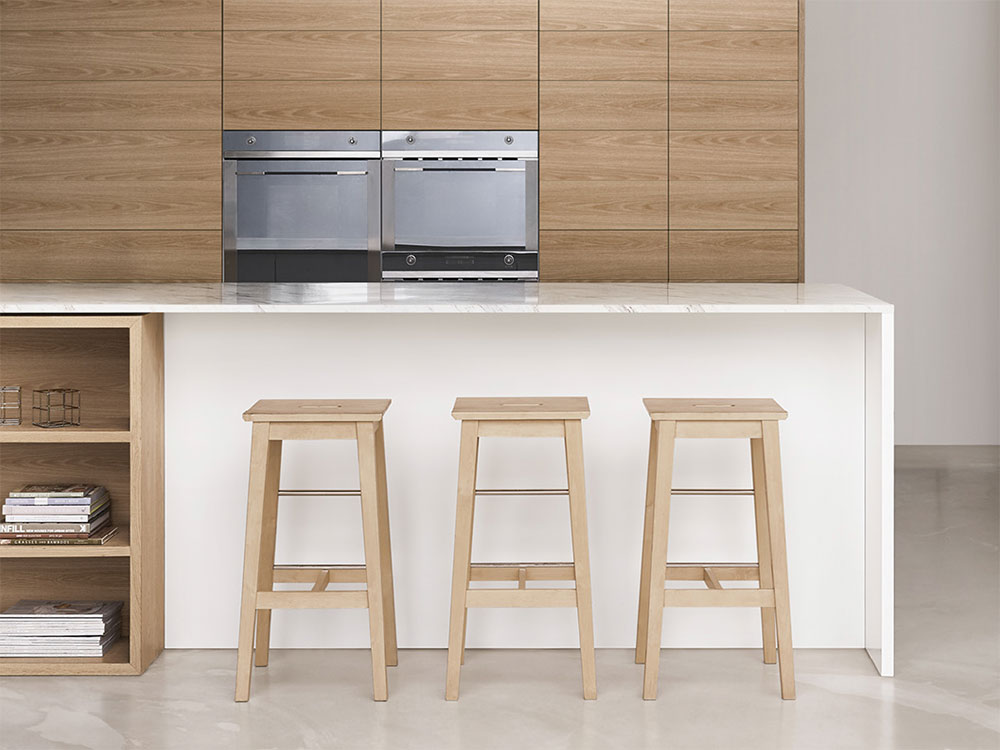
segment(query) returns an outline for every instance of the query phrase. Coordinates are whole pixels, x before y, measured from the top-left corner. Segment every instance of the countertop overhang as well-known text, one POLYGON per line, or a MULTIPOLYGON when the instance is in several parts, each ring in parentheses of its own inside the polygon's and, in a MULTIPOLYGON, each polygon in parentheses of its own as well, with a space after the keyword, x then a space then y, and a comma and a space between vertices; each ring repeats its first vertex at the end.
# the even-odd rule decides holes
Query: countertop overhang
POLYGON ((292 313, 791 313, 885 313, 893 311, 893 305, 845 285, 770 283, 742 284, 694 283, 428 282, 304 284, 292 283, 6 283, 0 284, 0 314, 244 313, 249 312, 292 313))

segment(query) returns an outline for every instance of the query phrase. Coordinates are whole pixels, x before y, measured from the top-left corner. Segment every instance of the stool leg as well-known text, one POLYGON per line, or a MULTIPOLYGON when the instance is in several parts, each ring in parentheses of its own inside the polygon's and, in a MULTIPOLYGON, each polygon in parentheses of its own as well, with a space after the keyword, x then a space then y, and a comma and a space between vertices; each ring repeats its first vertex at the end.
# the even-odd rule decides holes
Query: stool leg
MULTIPOLYGON (((468 616, 468 609, 467 607, 462 610, 462 622, 461 653, 460 664, 464 666, 466 648, 468 616)), ((474 528, 475 506, 475 496, 473 493, 472 507, 470 511, 469 524, 470 529, 474 528)), ((472 532, 469 535, 469 558, 470 563, 467 581, 471 581, 471 556, 472 532)), ((474 460, 478 466, 478 439, 474 460)))
POLYGON ((644 663, 645 659, 648 615, 648 594, 650 570, 650 560, 652 545, 652 530, 653 502, 656 472, 656 454, 657 448, 655 423, 651 422, 650 431, 646 494, 641 559, 640 579, 635 660, 635 664, 644 663))
POLYGON ((383 607, 385 622, 386 662, 387 666, 396 666, 398 662, 392 562, 388 504, 384 433, 381 421, 377 423, 375 435, 376 447, 376 462, 378 485, 378 519, 380 538, 383 607))
MULTIPOLYGON (((759 575, 759 588, 764 589, 773 589, 773 579, 771 565, 770 540, 768 526, 767 499, 763 457, 763 439, 750 439, 751 449, 752 481, 754 492, 754 503, 759 575)), ((763 649, 763 661, 767 664, 776 664, 775 619, 775 611, 773 607, 762 607, 760 611, 763 649)))
POLYGON ((665 573, 672 480, 672 471, 676 430, 676 422, 672 421, 655 421, 656 437, 654 502, 651 534, 652 538, 648 592, 647 630, 644 669, 643 699, 654 700, 657 696, 664 600, 665 573))
POLYGON ((478 434, 478 421, 462 421, 461 433, 452 588, 446 683, 446 700, 457 700, 459 695, 460 675, 467 609, 467 591, 469 586, 474 504, 477 468, 478 434))
POLYGON ((594 646, 593 618, 584 474, 582 434, 581 420, 566 420, 564 424, 570 514, 580 640, 584 700, 594 700, 597 696, 596 670, 594 646))
POLYGON ((249 700, 258 579, 261 553, 261 538, 265 501, 270 489, 278 487, 280 464, 280 442, 269 440, 269 426, 265 423, 254 423, 252 431, 243 578, 241 602, 235 699, 238 703, 249 700))
POLYGON ((762 421, 764 470, 767 501, 767 509, 777 628, 777 646, 782 699, 795 699, 795 691, 791 627, 783 507, 779 436, 777 421, 762 421))
MULTIPOLYGON (((278 501, 278 481, 266 482, 261 529, 261 547, 257 591, 273 591, 278 501)), ((267 667, 269 658, 269 646, 271 615, 271 609, 257 609, 256 613, 255 666, 267 667)), ((280 471, 282 442, 278 441, 269 442, 268 453, 268 476, 278 478, 280 471)))
POLYGON ((385 638, 384 603, 382 587, 382 554, 380 547, 378 472, 377 468, 375 430, 373 422, 358 422, 356 426, 358 451, 365 561, 370 629, 374 701, 387 701, 386 643, 385 638))

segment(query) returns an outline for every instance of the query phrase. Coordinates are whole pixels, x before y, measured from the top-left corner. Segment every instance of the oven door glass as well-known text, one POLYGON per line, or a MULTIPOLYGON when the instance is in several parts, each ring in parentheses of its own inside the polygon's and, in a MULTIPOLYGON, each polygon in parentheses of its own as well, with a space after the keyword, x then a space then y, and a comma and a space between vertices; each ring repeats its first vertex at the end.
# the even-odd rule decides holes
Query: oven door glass
POLYGON ((388 163, 393 172, 393 217, 391 242, 395 250, 455 249, 466 250, 476 249, 521 250, 526 249, 526 161, 409 161, 401 160, 388 163))
POLYGON ((235 227, 236 250, 367 250, 369 243, 368 196, 369 173, 367 161, 299 160, 238 160, 236 167, 236 185, 237 207, 235 227))

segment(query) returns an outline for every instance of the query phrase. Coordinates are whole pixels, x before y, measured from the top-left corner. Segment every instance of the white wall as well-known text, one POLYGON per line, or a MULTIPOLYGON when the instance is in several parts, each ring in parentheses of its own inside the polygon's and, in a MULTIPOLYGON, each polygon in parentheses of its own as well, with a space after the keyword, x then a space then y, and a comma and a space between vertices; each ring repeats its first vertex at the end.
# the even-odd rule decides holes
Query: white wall
POLYGON ((806 0, 806 281, 846 283, 896 304, 896 432, 898 444, 1000 444, 1000 160, 1000 4, 995 0, 806 0))

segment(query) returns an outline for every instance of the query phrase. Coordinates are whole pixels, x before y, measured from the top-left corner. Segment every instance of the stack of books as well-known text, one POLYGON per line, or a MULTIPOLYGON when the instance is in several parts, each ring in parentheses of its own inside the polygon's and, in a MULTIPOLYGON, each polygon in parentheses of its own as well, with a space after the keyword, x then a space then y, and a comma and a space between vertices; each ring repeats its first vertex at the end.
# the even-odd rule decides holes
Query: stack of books
POLYGON ((105 487, 90 485, 49 485, 38 484, 24 486, 8 494, 2 509, 3 521, 0 525, 0 544, 104 544, 118 532, 117 527, 111 527, 110 497, 105 487))
POLYGON ((103 657, 121 634, 122 601, 91 602, 22 600, 0 614, 0 657, 103 657))

